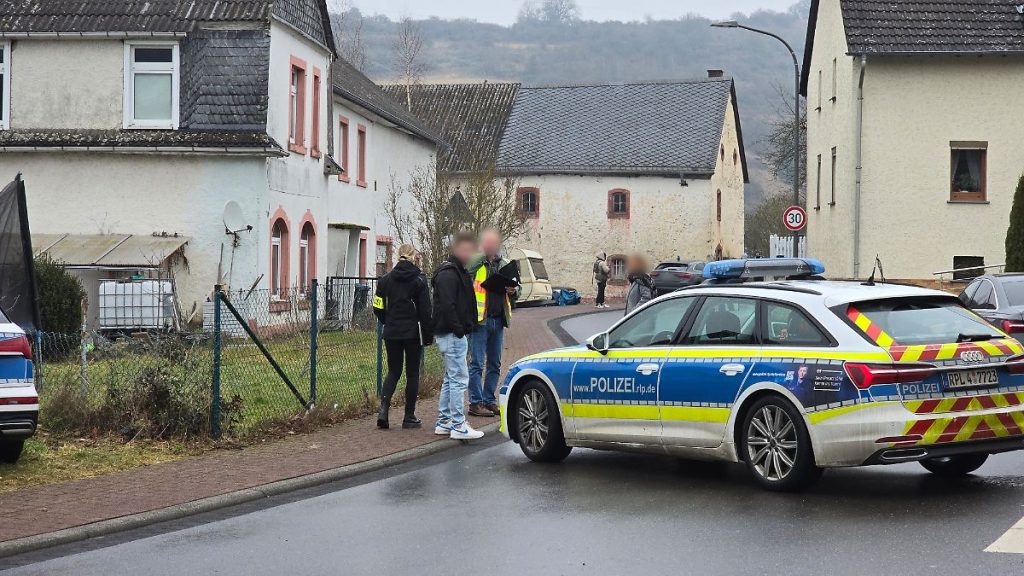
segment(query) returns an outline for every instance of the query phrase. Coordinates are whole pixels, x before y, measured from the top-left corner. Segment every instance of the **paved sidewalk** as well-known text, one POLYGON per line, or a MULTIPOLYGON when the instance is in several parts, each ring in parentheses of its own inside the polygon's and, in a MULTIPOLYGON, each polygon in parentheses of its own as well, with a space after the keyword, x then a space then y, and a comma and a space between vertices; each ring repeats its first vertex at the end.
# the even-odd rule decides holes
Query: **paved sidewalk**
MULTIPOLYGON (((220 450, 201 456, 83 480, 37 487, 0 495, 0 542, 150 511, 366 461, 428 444, 439 439, 433 435, 432 422, 437 410, 436 399, 421 401, 417 411, 426 425, 422 430, 404 430, 395 427, 387 431, 376 430, 373 417, 346 422, 305 435, 300 435, 239 450, 220 450)), ((549 319, 584 311, 582 307, 517 309, 505 341, 506 365, 523 356, 561 345, 547 327, 549 319)), ((497 421, 493 418, 470 418, 472 426, 481 426, 497 421)))

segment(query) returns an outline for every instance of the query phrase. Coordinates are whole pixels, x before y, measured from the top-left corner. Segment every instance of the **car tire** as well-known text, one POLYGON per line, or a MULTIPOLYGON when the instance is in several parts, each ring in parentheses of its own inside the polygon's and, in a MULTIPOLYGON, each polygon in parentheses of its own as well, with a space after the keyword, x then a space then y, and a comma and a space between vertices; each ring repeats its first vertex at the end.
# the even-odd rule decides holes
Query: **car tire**
POLYGON ((535 379, 525 383, 517 397, 511 423, 518 435, 520 448, 529 459, 538 462, 560 462, 568 456, 572 448, 565 441, 558 404, 547 386, 535 379))
POLYGON ((19 459, 24 448, 24 439, 17 440, 11 440, 0 442, 0 463, 15 464, 19 459))
POLYGON ((741 455, 753 477, 764 488, 771 491, 794 492, 803 490, 814 484, 821 477, 822 469, 816 466, 810 437, 801 415, 791 403, 781 397, 772 395, 759 399, 746 411, 739 434, 741 455))
POLYGON ((952 478, 961 477, 968 475, 980 468, 987 460, 989 454, 963 454, 945 457, 933 458, 920 461, 920 464, 928 471, 939 476, 952 478))

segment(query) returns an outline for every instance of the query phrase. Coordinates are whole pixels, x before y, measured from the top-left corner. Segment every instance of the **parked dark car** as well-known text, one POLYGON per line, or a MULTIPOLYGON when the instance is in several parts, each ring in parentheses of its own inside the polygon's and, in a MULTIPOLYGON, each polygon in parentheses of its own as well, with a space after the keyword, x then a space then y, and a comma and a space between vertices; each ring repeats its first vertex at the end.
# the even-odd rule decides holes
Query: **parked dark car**
POLYGON ((964 305, 970 308, 996 327, 1016 338, 1024 338, 1024 274, 994 274, 980 276, 971 281, 959 296, 964 305))
POLYGON ((650 275, 654 281, 657 296, 672 292, 680 288, 699 284, 703 282, 703 269, 706 262, 700 261, 680 261, 678 262, 665 262, 657 265, 650 275))

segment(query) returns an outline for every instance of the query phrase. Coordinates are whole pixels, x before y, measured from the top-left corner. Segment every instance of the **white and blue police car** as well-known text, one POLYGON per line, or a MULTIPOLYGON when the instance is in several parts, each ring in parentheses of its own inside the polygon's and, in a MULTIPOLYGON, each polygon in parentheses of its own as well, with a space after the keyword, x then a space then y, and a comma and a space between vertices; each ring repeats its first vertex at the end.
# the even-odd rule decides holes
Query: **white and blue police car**
POLYGON ((744 462, 757 481, 768 490, 801 490, 817 480, 823 468, 919 461, 929 472, 951 476, 968 474, 983 465, 989 454, 1024 449, 1024 347, 961 305, 954 296, 940 291, 882 282, 825 281, 823 264, 813 259, 755 259, 715 262, 705 266, 706 283, 654 299, 583 345, 534 354, 514 363, 501 387, 502 429, 532 460, 550 462, 565 459, 573 447, 651 452, 700 459, 744 462))
POLYGON ((23 450, 25 440, 34 434, 38 422, 39 402, 34 380, 34 369, 31 344, 24 331, 0 312, 0 463, 16 463, 23 450))

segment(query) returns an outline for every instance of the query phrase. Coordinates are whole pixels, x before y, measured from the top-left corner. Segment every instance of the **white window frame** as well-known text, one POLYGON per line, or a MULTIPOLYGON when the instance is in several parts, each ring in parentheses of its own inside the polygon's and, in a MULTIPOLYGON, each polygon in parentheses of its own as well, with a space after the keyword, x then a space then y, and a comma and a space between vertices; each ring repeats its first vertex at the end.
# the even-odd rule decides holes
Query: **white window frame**
POLYGON ((310 261, 309 240, 312 233, 310 232, 311 228, 307 223, 300 231, 299 248, 299 292, 304 295, 311 286, 311 278, 309 278, 310 266, 310 261))
POLYGON ((178 44, 158 41, 144 41, 140 42, 126 42, 124 52, 124 88, 123 127, 127 129, 168 129, 177 130, 179 126, 180 68, 178 44), (134 115, 134 77, 137 72, 167 72, 167 65, 162 63, 151 63, 133 64, 133 50, 140 47, 147 48, 172 48, 172 62, 170 63, 172 79, 171 117, 170 121, 135 120, 134 115))
POLYGON ((11 94, 11 41, 0 41, 0 47, 3 51, 4 56, 3 61, 0 65, 0 74, 4 79, 2 92, 0 90, 0 112, 2 116, 0 119, 0 130, 6 130, 10 128, 11 94))
POLYGON ((284 251, 286 248, 283 241, 285 233, 282 226, 280 235, 276 234, 279 222, 275 221, 272 225, 271 234, 271 267, 270 274, 271 296, 274 299, 280 299, 283 291, 283 275, 284 251), (275 265, 275 256, 276 258, 276 270, 273 269, 275 265))

